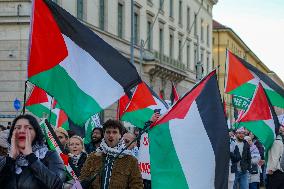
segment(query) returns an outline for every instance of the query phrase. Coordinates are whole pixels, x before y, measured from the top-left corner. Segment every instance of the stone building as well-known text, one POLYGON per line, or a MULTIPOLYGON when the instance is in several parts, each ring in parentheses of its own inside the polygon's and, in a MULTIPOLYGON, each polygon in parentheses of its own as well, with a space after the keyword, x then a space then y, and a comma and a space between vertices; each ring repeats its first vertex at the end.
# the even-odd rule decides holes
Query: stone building
MULTIPOLYGON (((137 69, 144 81, 150 85, 157 93, 162 92, 168 100, 170 95, 171 81, 177 85, 178 94, 182 95, 187 91, 192 88, 196 81, 196 65, 199 61, 203 67, 203 76, 213 69, 212 60, 212 8, 219 0, 141 0, 139 1, 134 1, 134 61, 137 69)), ((0 122, 7 122, 12 118, 8 118, 16 113, 12 102, 17 98, 23 102, 24 94, 24 83, 27 78, 27 67, 29 28, 31 5, 31 0, 16 0, 6 1, 0 0, 0 97, 0 122)), ((130 58, 131 24, 131 0, 58 0, 54 1, 80 20, 125 56, 130 58)), ((104 112, 104 118, 114 117, 116 110, 115 104, 104 112)))
POLYGON ((234 116, 234 111, 232 103, 232 95, 224 93, 224 85, 225 87, 224 78, 226 77, 225 72, 226 52, 226 48, 236 55, 244 59, 249 63, 254 66, 261 71, 266 74, 283 88, 283 83, 280 78, 265 65, 257 56, 246 44, 232 29, 214 20, 213 21, 213 66, 218 67, 217 72, 218 79, 221 96, 223 97, 226 103, 226 107, 228 118, 232 121, 234 116))

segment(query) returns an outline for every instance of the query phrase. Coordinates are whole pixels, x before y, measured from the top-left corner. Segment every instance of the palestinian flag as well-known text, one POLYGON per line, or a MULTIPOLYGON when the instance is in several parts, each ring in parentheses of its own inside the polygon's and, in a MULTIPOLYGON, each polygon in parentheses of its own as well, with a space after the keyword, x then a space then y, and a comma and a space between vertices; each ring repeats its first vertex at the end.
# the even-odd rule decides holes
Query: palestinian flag
POLYGON ((229 141, 228 130, 217 82, 216 74, 214 70, 189 92, 182 97, 172 108, 157 121, 149 133, 150 145, 151 176, 153 189, 171 189, 173 188, 184 189, 188 188, 193 189, 228 189, 229 155, 229 141))
POLYGON ((171 94, 170 96, 171 104, 172 105, 178 101, 179 100, 179 96, 176 88, 174 84, 175 83, 172 83, 171 94))
POLYGON ((67 130, 69 129, 68 119, 66 115, 63 110, 59 109, 56 105, 56 100, 49 96, 45 91, 41 89, 36 86, 35 85, 26 103, 26 108, 32 113, 36 116, 40 118, 48 118, 48 119, 53 126, 58 127, 62 127, 67 130))
POLYGON ((148 87, 146 83, 142 82, 143 83, 139 84, 133 93, 130 99, 126 95, 121 98, 119 102, 120 118, 122 121, 126 121, 137 127, 142 128, 144 128, 145 122, 149 120, 152 116, 154 114, 154 110, 159 109, 161 114, 165 113, 167 109, 168 108, 166 103, 161 99, 159 97, 150 87, 148 87))
POLYGON ((257 86, 260 81, 263 86, 268 97, 273 106, 276 106, 280 108, 284 108, 284 90, 265 74, 260 71, 255 67, 248 63, 244 60, 238 57, 229 51, 227 49, 227 58, 226 63, 227 67, 227 71, 226 75, 227 75, 225 92, 231 94, 251 99, 257 86))
POLYGON ((68 162, 69 156, 63 153, 63 147, 52 128, 47 125, 46 122, 47 122, 46 119, 43 119, 40 123, 41 128, 42 128, 45 135, 46 140, 48 145, 50 149, 56 151, 60 157, 64 164, 67 171, 72 177, 74 180, 78 180, 78 178, 74 171, 68 162))
MULTIPOLYGON (((265 91, 263 88, 261 83, 259 83, 255 92, 254 96, 248 109, 237 122, 237 126, 240 127, 245 127, 255 135, 265 147, 266 151, 268 151, 272 145, 274 141, 276 136, 275 134, 278 127, 275 123, 275 120, 272 111, 274 111, 269 104, 265 91)), ((276 118, 278 122, 279 122, 277 118, 276 118)))
POLYGON ((142 81, 141 80, 134 65, 130 63, 127 59, 69 13, 50 0, 34 0, 31 27, 28 73, 29 81, 35 85, 43 89, 57 100, 60 106, 74 123, 83 125, 92 115, 99 112, 112 104, 132 88, 142 81))

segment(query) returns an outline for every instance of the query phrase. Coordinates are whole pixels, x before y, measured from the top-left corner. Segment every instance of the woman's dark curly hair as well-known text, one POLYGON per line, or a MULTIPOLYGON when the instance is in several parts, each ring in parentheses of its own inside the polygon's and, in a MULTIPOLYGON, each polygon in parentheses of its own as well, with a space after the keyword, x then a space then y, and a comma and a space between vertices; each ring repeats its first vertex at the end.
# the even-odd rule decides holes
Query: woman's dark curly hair
POLYGON ((40 145, 44 143, 45 141, 43 133, 41 128, 36 118, 33 116, 29 114, 23 114, 25 115, 20 115, 18 116, 13 120, 9 135, 7 141, 8 139, 8 143, 11 144, 12 133, 13 133, 15 126, 16 122, 21 119, 25 119, 28 120, 32 127, 34 128, 35 132, 35 138, 31 145, 34 145, 36 143, 40 145))

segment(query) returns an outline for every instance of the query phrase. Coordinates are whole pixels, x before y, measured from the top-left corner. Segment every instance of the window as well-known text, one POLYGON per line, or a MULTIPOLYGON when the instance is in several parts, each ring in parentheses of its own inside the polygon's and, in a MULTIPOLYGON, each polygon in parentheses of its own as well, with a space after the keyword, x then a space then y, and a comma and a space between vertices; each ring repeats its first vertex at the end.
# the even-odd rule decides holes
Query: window
POLYGON ((105 28, 105 4, 104 0, 100 0, 99 3, 100 3, 99 6, 100 10, 99 8, 99 28, 102 30, 106 29, 105 28))
POLYGON ((147 21, 147 36, 148 40, 147 45, 148 50, 152 50, 153 40, 153 33, 151 29, 153 28, 151 28, 152 26, 152 22, 151 21, 147 21))
POLYGON ((190 9, 191 8, 187 7, 187 29, 189 32, 190 28, 190 9))
POLYGON ((169 54, 170 58, 173 58, 173 54, 174 44, 174 39, 173 34, 170 34, 169 43, 169 54))
POLYGON ((206 39, 207 37, 206 42, 207 40, 207 45, 210 46, 210 33, 209 29, 210 31, 209 24, 207 24, 206 32, 207 36, 206 39))
POLYGON ((175 0, 170 0, 169 4, 170 4, 169 16, 172 17, 173 17, 173 1, 175 0))
POLYGON ((182 41, 181 38, 178 42, 179 50, 178 59, 181 63, 182 61, 182 41))
POLYGON ((186 49, 187 57, 187 61, 186 59, 187 64, 187 68, 190 69, 190 42, 188 42, 187 45, 187 51, 186 49))
POLYGON ((134 13, 134 44, 138 45, 139 39, 139 17, 138 13, 134 13))
POLYGON ((195 12, 194 17, 194 35, 197 36, 197 15, 195 12))
POLYGON ((163 10, 163 6, 164 0, 159 0, 159 6, 160 10, 163 10))
POLYGON ((123 38, 123 27, 124 23, 123 14, 123 5, 120 3, 118 3, 118 37, 123 38))
POLYGON ((164 53, 164 40, 163 42, 164 38, 164 35, 163 28, 160 28, 159 31, 159 52, 161 57, 164 53))
POLYGON ((82 20, 83 18, 83 0, 77 0, 77 18, 82 20))
POLYGON ((180 0, 179 3, 179 24, 182 24, 182 1, 180 0))
POLYGON ((201 26, 200 27, 201 31, 200 29, 201 35, 201 40, 203 43, 204 39, 204 25, 203 27, 204 23, 203 19, 201 19, 201 26))
POLYGON ((210 61, 209 56, 208 54, 206 60, 207 64, 206 62, 207 66, 207 68, 206 72, 207 70, 206 74, 208 74, 210 70, 210 65, 209 67, 210 64, 209 59, 210 61))
POLYGON ((197 65, 198 57, 197 49, 197 45, 195 45, 194 50, 194 64, 197 65))

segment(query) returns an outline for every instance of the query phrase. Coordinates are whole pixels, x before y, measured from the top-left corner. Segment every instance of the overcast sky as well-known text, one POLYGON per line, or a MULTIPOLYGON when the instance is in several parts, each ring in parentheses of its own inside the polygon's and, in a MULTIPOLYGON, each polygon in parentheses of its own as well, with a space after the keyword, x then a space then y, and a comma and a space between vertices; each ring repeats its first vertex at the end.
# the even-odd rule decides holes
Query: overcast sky
POLYGON ((218 0, 218 4, 213 7, 213 19, 234 30, 235 32, 257 56, 269 69, 273 71, 284 81, 284 0, 218 0))

